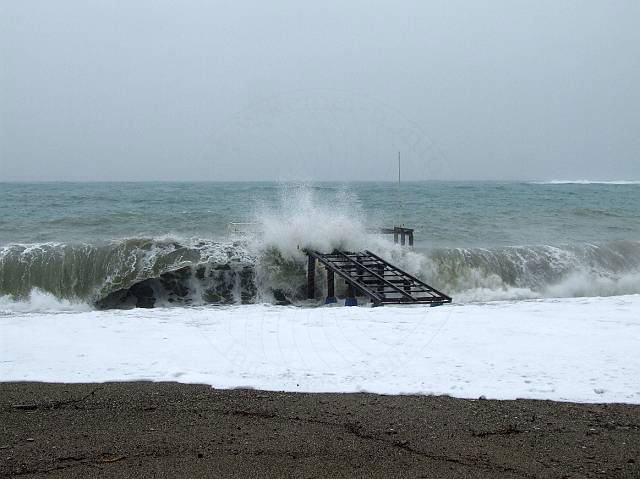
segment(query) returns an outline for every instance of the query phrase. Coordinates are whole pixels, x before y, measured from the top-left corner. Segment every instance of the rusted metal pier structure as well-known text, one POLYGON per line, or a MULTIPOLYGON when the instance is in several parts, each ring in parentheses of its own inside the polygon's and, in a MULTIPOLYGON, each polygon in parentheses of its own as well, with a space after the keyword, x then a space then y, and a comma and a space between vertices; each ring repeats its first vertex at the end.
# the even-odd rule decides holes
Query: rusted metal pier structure
POLYGON ((394 239, 394 243, 403 245, 407 245, 412 247, 414 242, 414 229, 401 226, 395 226, 392 228, 378 227, 368 228, 366 232, 373 234, 378 234, 393 235, 394 239))
POLYGON ((430 286, 406 272, 384 260, 370 251, 350 252, 336 250, 330 253, 323 253, 316 251, 307 251, 308 258, 307 289, 309 299, 313 299, 315 295, 315 273, 317 261, 325 267, 327 275, 327 292, 326 303, 335 303, 335 275, 340 277, 347 283, 347 296, 345 300, 345 306, 357 306, 356 293, 369 297, 374 306, 381 306, 387 304, 421 304, 434 306, 452 302, 452 298, 430 286))
POLYGON ((383 234, 393 234, 394 238, 394 243, 400 243, 401 245, 405 245, 408 239, 408 246, 413 246, 414 242, 414 229, 408 228, 403 227, 405 226, 395 226, 392 228, 381 228, 380 231, 383 234))

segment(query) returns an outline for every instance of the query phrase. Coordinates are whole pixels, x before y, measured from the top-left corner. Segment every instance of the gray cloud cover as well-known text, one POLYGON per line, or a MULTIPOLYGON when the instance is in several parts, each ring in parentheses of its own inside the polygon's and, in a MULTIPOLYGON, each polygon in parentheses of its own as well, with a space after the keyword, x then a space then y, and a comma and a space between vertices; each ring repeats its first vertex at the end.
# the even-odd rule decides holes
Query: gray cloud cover
POLYGON ((546 179, 553 178, 640 179, 640 9, 639 1, 497 1, 323 2, 278 1, 268 2, 141 1, 135 2, 77 1, 6 1, 0 5, 0 180, 183 180, 394 179, 396 150, 402 151, 407 179, 546 179))

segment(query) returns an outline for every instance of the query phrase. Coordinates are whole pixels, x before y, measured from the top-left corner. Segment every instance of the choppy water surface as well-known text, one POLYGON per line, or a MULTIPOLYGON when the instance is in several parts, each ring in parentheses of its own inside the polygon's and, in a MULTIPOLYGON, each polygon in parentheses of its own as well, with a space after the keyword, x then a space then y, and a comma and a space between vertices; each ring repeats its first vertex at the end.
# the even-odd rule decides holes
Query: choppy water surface
POLYGON ((260 183, 0 183, 0 309, 11 310, 35 298, 92 304, 112 293, 147 281, 157 298, 168 292, 173 295, 171 304, 273 301, 275 292, 297 302, 304 282, 304 258, 301 248, 371 248, 455 297, 456 302, 553 296, 590 296, 640 293, 640 184, 634 182, 600 183, 578 182, 523 183, 509 182, 410 182, 399 185, 391 183, 325 183, 304 185, 260 183), (395 246, 387 238, 371 234, 372 228, 402 224, 416 229, 416 246, 413 251, 395 246), (230 227, 230 222, 251 224, 230 227))

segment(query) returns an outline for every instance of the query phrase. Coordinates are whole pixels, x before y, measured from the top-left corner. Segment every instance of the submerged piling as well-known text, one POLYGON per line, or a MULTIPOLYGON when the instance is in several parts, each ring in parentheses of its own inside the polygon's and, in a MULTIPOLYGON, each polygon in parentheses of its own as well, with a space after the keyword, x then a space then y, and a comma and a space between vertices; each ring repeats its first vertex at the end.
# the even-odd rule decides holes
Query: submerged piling
POLYGON ((334 273, 331 269, 327 269, 327 294, 325 304, 331 304, 337 302, 335 295, 335 280, 334 273))
POLYGON ((347 295, 345 299, 345 306, 357 306, 357 300, 355 296, 355 288, 349 282, 347 289, 347 295))
POLYGON ((308 258, 307 281, 307 295, 308 299, 314 299, 315 295, 315 268, 316 260, 313 256, 309 255, 308 258))

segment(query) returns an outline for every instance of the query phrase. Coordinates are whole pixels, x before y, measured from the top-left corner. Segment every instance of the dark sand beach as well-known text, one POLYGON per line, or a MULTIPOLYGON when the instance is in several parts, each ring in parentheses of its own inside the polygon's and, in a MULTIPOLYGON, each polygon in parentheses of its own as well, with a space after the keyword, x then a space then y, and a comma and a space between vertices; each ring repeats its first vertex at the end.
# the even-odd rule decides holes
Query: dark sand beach
POLYGON ((577 477, 640 478, 640 406, 617 404, 579 404, 528 400, 506 401, 457 399, 439 396, 385 396, 370 394, 309 394, 268 392, 252 390, 217 390, 205 385, 138 382, 93 384, 1 383, 0 388, 0 476, 5 477, 335 477, 455 477, 476 478, 577 477))

